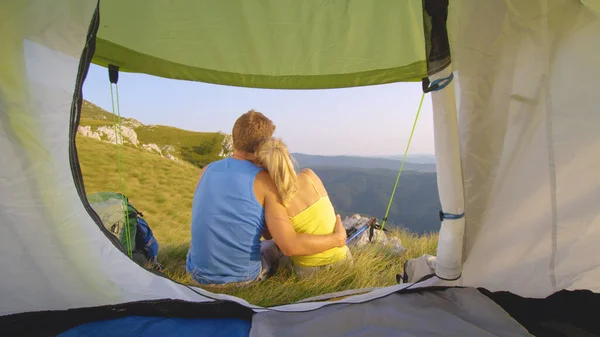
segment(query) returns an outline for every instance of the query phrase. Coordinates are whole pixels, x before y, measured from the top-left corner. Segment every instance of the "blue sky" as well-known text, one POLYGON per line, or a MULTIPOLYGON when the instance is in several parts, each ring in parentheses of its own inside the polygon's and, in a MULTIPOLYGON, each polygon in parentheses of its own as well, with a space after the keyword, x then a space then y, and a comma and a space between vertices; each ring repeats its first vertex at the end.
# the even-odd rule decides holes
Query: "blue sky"
MULTIPOLYGON (((145 124, 156 124, 173 126, 189 130, 210 132, 219 131, 230 133, 236 117, 252 108, 263 113, 273 120, 277 127, 276 136, 283 138, 292 152, 327 155, 403 155, 421 96, 421 83, 401 83, 367 87, 325 90, 273 90, 241 88, 167 79, 141 74, 121 73, 119 79, 119 94, 122 116, 135 118, 145 124)), ((111 112, 110 86, 106 69, 92 65, 84 85, 84 98, 111 112)), ((431 98, 427 95, 425 100, 409 153, 414 154, 434 154, 431 98)))

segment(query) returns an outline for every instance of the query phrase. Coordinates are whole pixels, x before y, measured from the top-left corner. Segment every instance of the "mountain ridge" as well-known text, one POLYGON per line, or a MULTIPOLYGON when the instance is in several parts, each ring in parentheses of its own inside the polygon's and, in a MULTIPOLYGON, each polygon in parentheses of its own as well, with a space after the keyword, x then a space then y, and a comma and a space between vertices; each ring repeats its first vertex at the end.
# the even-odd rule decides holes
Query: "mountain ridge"
MULTIPOLYGON (((317 166, 324 167, 342 167, 351 168, 349 167, 368 169, 387 169, 399 171, 402 161, 393 159, 374 157, 348 156, 349 155, 332 156, 314 155, 299 153, 291 153, 300 168, 317 166)), ((436 172, 436 163, 417 163, 406 161, 404 164, 403 170, 415 170, 425 172, 436 172)))

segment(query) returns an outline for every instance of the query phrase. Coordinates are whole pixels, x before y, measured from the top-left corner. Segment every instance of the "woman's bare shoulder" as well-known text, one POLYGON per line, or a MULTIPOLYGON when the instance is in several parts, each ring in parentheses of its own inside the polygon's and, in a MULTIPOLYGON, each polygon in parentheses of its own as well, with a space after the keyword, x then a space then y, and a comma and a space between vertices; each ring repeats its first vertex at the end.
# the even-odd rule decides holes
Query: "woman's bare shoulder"
POLYGON ((302 168, 304 169, 300 170, 299 174, 302 174, 306 175, 311 178, 315 177, 318 178, 318 177, 314 171, 312 169, 308 168, 302 168))
POLYGON ((299 172, 299 176, 303 175, 311 180, 320 191, 318 192, 322 194, 327 194, 327 192, 324 185, 319 177, 314 171, 309 168, 304 168, 299 172))

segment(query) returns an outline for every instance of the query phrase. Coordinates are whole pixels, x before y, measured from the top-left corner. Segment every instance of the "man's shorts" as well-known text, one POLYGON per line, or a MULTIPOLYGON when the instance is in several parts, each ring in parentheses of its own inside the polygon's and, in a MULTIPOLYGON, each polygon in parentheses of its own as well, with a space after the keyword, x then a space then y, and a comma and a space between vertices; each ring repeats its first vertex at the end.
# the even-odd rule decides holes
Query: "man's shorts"
POLYGON ((263 240, 261 243, 261 261, 262 265, 259 274, 255 280, 248 281, 251 283, 264 280, 275 273, 279 265, 280 260, 283 256, 281 251, 274 242, 273 240, 263 240))

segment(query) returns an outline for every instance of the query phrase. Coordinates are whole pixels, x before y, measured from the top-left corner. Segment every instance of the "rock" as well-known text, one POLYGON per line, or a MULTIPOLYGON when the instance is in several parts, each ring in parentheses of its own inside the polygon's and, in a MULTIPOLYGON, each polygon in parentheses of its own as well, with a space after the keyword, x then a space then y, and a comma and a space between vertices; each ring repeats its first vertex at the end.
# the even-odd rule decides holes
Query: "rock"
POLYGON ((221 146, 221 151, 219 155, 222 158, 231 156, 233 153, 233 146, 232 135, 230 134, 226 134, 222 132, 218 132, 224 137, 221 146))
POLYGON ((139 143, 136 132, 131 128, 121 125, 120 128, 122 137, 118 137, 115 133, 115 128, 107 126, 102 126, 97 129, 97 131, 101 136, 106 135, 110 143, 122 144, 124 140, 134 145, 134 146, 138 146, 139 143))
POLYGON ((122 143, 122 139, 116 140, 117 136, 116 137, 115 130, 111 127, 105 126, 101 126, 96 130, 102 135, 100 136, 105 136, 107 137, 109 142, 115 144, 115 143, 120 144, 122 143))
POLYGON ((139 144, 139 143, 136 132, 131 128, 125 126, 121 126, 121 132, 124 138, 126 139, 132 144, 136 146, 139 144))
POLYGON ((162 147, 162 151, 166 153, 171 153, 176 151, 175 147, 171 145, 166 145, 162 147))
POLYGON ((171 160, 176 161, 174 162, 179 162, 179 159, 175 157, 169 153, 168 153, 166 157, 171 160))
POLYGON ((123 124, 124 124, 130 127, 135 128, 142 126, 143 126, 143 124, 137 120, 132 118, 128 118, 128 119, 123 120, 123 124))
MULTIPOLYGON (((370 238, 371 229, 368 228, 347 244, 350 246, 354 246, 360 248, 369 245, 377 244, 390 250, 390 253, 397 255, 401 255, 406 250, 402 245, 401 241, 398 237, 387 236, 383 230, 377 229, 379 226, 375 220, 371 226, 374 226, 372 237, 370 238)), ((355 228, 359 230, 371 222, 372 218, 368 217, 364 217, 358 214, 355 214, 350 217, 346 217, 343 221, 344 228, 348 230, 355 228)))
POLYGON ((78 128, 77 132, 83 136, 99 140, 101 140, 100 134, 98 132, 94 132, 92 131, 90 126, 78 126, 78 128))
POLYGON ((357 228, 368 223, 370 220, 370 218, 361 216, 360 214, 354 214, 354 215, 350 217, 346 217, 343 221, 344 228, 348 230, 352 228, 357 228))
POLYGON ((167 158, 171 160, 176 162, 180 162, 180 159, 176 157, 172 154, 172 152, 176 152, 176 150, 174 146, 170 145, 166 145, 162 147, 162 150, 166 157, 167 158))
POLYGON ((142 147, 147 150, 151 152, 156 152, 162 157, 163 155, 161 150, 156 144, 152 143, 150 144, 143 144, 142 147))

